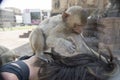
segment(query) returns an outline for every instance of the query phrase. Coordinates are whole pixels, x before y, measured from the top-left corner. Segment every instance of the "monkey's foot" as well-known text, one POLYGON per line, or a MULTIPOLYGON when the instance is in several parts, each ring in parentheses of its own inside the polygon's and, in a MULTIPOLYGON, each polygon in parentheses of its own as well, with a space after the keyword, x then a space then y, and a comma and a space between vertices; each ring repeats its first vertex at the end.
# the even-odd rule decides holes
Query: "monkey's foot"
POLYGON ((42 60, 48 62, 46 63, 53 62, 54 61, 51 55, 45 54, 41 54, 40 56, 40 60, 41 58, 42 60))

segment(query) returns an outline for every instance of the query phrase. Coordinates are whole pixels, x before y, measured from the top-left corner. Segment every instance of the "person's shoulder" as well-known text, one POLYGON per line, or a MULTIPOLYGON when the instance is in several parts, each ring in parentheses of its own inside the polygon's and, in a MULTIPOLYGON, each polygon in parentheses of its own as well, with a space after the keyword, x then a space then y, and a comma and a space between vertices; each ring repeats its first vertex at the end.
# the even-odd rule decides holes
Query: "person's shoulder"
POLYGON ((0 73, 0 74, 3 80, 18 80, 17 76, 15 74, 7 72, 4 72, 0 73))

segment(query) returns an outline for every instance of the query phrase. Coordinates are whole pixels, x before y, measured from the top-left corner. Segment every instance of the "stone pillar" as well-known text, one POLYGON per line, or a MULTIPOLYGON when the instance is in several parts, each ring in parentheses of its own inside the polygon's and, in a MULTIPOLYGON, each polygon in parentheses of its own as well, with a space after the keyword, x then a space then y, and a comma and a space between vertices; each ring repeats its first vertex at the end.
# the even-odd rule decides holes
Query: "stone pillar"
POLYGON ((114 17, 107 17, 109 18, 104 18, 100 19, 100 24, 102 24, 102 26, 104 29, 103 28, 103 33, 101 34, 99 38, 100 38, 99 49, 102 51, 104 51, 105 47, 103 46, 105 45, 109 46, 113 53, 119 53, 120 51, 120 18, 114 17))

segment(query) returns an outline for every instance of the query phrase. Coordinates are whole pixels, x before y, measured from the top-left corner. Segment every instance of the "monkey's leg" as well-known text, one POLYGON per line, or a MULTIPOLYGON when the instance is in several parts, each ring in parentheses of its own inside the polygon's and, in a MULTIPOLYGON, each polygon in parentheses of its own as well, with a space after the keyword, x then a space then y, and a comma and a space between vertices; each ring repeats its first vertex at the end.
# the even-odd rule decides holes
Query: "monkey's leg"
POLYGON ((31 46, 33 51, 35 54, 36 55, 40 58, 48 62, 53 60, 52 59, 52 58, 44 54, 43 51, 44 51, 46 47, 46 43, 45 36, 42 30, 43 29, 37 28, 33 31, 32 32, 29 37, 30 43, 31 46))
POLYGON ((31 46, 34 53, 37 54, 42 53, 40 52, 43 51, 44 47, 44 39, 42 31, 40 28, 36 28, 36 29, 32 31, 29 37, 30 43, 31 46), (36 52, 37 50, 37 53, 36 52), (39 52, 40 53, 38 53, 38 52, 39 52))

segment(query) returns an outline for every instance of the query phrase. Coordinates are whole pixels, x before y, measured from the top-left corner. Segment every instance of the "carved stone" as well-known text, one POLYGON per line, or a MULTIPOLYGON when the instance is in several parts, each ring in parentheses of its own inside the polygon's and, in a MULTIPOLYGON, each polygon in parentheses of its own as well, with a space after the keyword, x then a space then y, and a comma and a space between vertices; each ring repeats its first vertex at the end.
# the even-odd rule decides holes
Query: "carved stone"
POLYGON ((101 49, 105 48, 103 46, 103 44, 110 46, 110 49, 115 53, 119 51, 120 53, 120 18, 112 17, 107 17, 109 18, 104 18, 100 19, 100 23, 104 26, 103 32, 105 33, 100 35, 100 39, 99 48, 101 49))
POLYGON ((120 0, 109 0, 109 4, 106 11, 104 13, 103 17, 120 17, 120 0))
POLYGON ((94 9, 98 8, 101 9, 105 8, 108 3, 108 0, 52 0, 52 14, 58 13, 62 13, 62 11, 63 11, 67 8, 71 6, 78 5, 83 7, 84 8, 93 8, 91 9, 95 8, 94 9))

